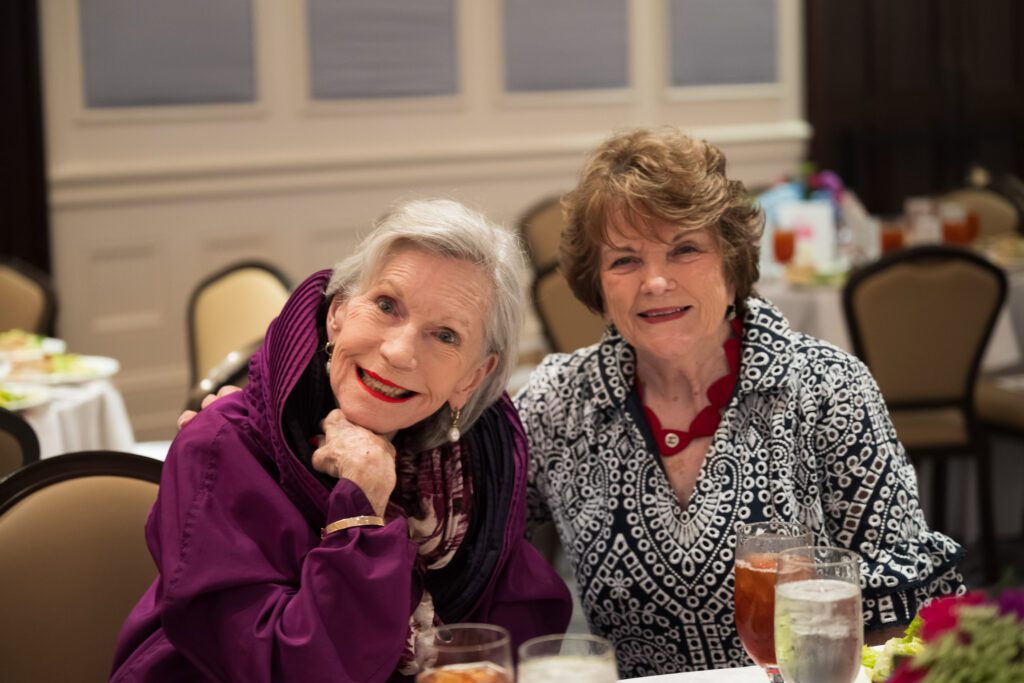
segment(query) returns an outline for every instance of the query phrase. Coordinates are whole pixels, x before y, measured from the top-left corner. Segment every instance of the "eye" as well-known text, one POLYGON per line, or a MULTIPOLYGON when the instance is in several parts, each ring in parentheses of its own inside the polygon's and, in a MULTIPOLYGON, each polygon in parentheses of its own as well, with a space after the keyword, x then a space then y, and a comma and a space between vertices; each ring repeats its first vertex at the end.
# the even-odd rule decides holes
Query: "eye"
POLYGON ((453 330, 446 328, 437 332, 436 337, 443 343, 449 345, 457 345, 459 342, 459 337, 453 330))
POLYGON ((694 245, 690 243, 686 243, 675 246, 671 253, 675 256, 683 256, 697 254, 700 250, 694 245))
POLYGON ((638 260, 634 257, 630 256, 624 256, 615 259, 610 263, 609 268, 616 268, 626 266, 636 262, 638 260))
POLYGON ((381 296, 376 299, 376 304, 379 310, 386 314, 391 315, 395 313, 397 308, 396 303, 390 298, 385 296, 381 296))

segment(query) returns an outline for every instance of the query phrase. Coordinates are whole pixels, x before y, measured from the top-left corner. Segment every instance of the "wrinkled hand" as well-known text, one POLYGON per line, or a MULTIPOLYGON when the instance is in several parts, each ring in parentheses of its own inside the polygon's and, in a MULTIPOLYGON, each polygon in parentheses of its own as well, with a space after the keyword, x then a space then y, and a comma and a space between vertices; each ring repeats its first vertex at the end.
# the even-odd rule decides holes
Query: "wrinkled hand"
MULTIPOLYGON (((219 390, 216 394, 209 394, 205 396, 201 403, 201 409, 204 409, 220 398, 242 390, 238 386, 226 385, 219 390)), ((186 410, 179 417, 177 421, 177 427, 179 431, 185 426, 198 414, 196 411, 186 410)))
POLYGON ((345 478, 353 482, 363 491, 377 515, 383 516, 389 499, 396 484, 395 448, 387 439, 347 420, 340 409, 335 409, 323 420, 324 440, 312 455, 312 466, 318 471, 337 478, 345 478))

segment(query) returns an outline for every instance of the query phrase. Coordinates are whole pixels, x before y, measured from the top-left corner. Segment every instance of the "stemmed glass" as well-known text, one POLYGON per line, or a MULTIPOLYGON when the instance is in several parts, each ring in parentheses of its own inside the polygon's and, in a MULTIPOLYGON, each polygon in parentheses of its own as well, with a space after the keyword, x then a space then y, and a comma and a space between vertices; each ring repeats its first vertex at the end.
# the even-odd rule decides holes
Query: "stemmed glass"
POLYGON ((828 547, 802 547, 785 551, 779 554, 775 607, 775 638, 777 661, 788 683, 852 683, 859 673, 863 636, 860 582, 860 557, 847 549, 828 547))
POLYGON ((569 681, 586 681, 590 683, 617 683, 618 677, 614 649, 610 642, 598 636, 587 634, 567 634, 537 637, 524 642, 519 649, 518 683, 565 683, 569 681))
POLYGON ((777 560, 779 553, 789 548, 807 546, 812 543, 811 532, 801 524, 781 521, 767 521, 740 525, 737 530, 737 544, 734 583, 734 600, 737 631, 744 647, 754 662, 765 669, 771 682, 782 683, 782 678, 776 665, 774 636, 775 594, 777 560))
POLYGON ((488 624, 468 623, 442 626, 437 629, 432 642, 428 646, 428 664, 416 678, 416 683, 513 683, 512 664, 509 632, 502 627, 488 624))

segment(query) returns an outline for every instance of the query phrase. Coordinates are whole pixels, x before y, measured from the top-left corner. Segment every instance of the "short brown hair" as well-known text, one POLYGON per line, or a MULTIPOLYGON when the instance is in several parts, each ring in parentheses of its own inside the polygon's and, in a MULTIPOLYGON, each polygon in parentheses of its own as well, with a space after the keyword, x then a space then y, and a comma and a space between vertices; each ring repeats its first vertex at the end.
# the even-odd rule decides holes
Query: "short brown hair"
POLYGON ((608 245, 609 217, 613 211, 620 211, 641 234, 650 234, 649 221, 653 218, 669 221, 687 230, 709 228, 723 257, 725 280, 735 288, 737 312, 743 313, 745 299, 754 294, 754 284, 759 276, 760 239, 763 227, 763 215, 740 181, 730 180, 725 175, 726 160, 721 151, 709 143, 691 138, 673 128, 629 130, 615 134, 596 148, 588 158, 576 187, 562 199, 567 221, 560 243, 560 266, 575 296, 594 312, 604 314, 604 302, 600 284, 600 254, 602 245, 608 245))

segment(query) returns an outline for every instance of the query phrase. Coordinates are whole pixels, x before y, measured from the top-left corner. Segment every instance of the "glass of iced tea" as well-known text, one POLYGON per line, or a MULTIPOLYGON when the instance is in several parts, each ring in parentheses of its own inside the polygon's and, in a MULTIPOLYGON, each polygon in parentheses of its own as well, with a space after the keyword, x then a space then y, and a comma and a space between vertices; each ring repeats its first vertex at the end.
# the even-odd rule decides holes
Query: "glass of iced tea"
POLYGON ((537 637, 524 642, 519 648, 518 683, 566 683, 570 681, 586 681, 590 683, 615 683, 619 680, 613 646, 609 641, 598 636, 587 634, 566 634, 537 637))
POLYGON ((852 683, 859 674, 863 639, 859 555, 846 549, 821 546, 794 548, 779 554, 775 607, 775 638, 777 661, 788 683, 852 683))
POLYGON ((765 669, 771 682, 781 683, 782 679, 775 658, 774 624, 776 575, 778 554, 786 549, 810 545, 813 541, 811 532, 801 524, 781 521, 767 521, 740 525, 737 530, 737 543, 734 580, 734 598, 736 626, 741 642, 753 661, 765 669))
POLYGON ((773 232, 773 254, 776 261, 782 264, 788 264, 793 258, 795 253, 796 233, 794 229, 785 229, 776 227, 773 232))
POLYGON ((474 623, 441 626, 437 628, 432 643, 428 644, 427 666, 416 676, 416 683, 514 683, 509 632, 500 626, 474 623))

